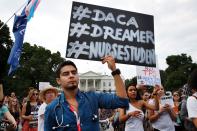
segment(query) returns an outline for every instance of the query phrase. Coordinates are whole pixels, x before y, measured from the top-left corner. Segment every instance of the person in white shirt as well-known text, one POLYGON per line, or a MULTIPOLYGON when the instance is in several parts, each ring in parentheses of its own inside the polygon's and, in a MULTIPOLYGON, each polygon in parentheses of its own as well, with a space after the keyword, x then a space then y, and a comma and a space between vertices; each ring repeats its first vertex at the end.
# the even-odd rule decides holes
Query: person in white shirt
MULTIPOLYGON (((148 112, 148 117, 152 124, 152 126, 154 129, 154 131, 175 131, 174 122, 172 122, 176 120, 176 115, 172 108, 169 104, 162 105, 161 102, 161 100, 159 100, 160 102, 159 106, 159 110, 158 111, 154 111, 150 110, 148 112)), ((156 96, 160 98, 159 99, 163 96, 165 95, 164 87, 162 86, 160 86, 160 88, 158 92, 158 94, 152 94, 154 95, 158 95, 156 96)), ((153 99, 151 99, 150 101, 149 99, 149 104, 153 104, 155 103, 153 99)))
POLYGON ((188 116, 191 120, 192 118, 192 121, 196 128, 197 128, 197 69, 195 69, 191 74, 188 80, 188 84, 189 88, 193 89, 192 90, 192 94, 193 92, 192 96, 190 96, 187 100, 187 104, 188 116))
MULTIPOLYGON (((129 108, 127 109, 120 109, 120 116, 119 118, 120 122, 125 122, 125 131, 144 131, 143 125, 144 115, 143 111, 142 110, 143 108, 153 110, 158 110, 159 106, 159 103, 157 97, 155 97, 155 104, 153 105, 151 105, 146 102, 142 100, 138 94, 138 92, 135 84, 131 84, 126 87, 127 94, 130 102, 129 104, 129 108)), ((156 94, 159 88, 157 87, 155 87, 153 92, 156 94)))
POLYGON ((54 100, 57 96, 58 94, 58 90, 54 87, 48 87, 44 89, 43 89, 40 94, 41 99, 44 101, 42 105, 40 107, 38 111, 38 131, 44 131, 44 117, 45 109, 47 105, 48 104, 54 100))

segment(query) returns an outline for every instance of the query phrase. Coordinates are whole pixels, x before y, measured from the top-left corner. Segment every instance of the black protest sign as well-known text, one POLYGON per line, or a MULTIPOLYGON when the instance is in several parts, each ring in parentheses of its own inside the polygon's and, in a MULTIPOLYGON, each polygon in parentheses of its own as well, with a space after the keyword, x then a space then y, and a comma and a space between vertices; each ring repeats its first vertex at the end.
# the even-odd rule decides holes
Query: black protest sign
POLYGON ((155 66, 156 64, 155 56, 154 35, 154 29, 153 16, 132 12, 110 8, 93 5, 76 2, 73 2, 71 14, 70 25, 68 36, 68 42, 66 52, 66 57, 69 58, 81 59, 92 60, 100 61, 100 58, 107 55, 111 55, 115 58, 118 63, 137 65, 148 66, 155 66))

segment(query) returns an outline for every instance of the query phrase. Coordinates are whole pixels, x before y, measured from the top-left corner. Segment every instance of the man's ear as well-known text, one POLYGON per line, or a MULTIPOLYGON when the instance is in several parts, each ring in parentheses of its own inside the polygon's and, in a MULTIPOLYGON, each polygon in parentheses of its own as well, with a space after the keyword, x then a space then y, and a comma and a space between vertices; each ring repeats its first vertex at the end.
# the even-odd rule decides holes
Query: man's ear
POLYGON ((56 82, 58 83, 59 86, 61 84, 60 79, 61 78, 56 78, 56 82))

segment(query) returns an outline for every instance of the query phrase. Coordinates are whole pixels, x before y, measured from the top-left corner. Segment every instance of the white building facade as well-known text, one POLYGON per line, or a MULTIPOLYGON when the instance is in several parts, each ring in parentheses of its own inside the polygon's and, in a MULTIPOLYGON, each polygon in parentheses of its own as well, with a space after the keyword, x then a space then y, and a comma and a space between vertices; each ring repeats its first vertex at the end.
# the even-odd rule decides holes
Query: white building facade
MULTIPOLYGON (((102 74, 91 71, 88 71, 88 72, 81 74, 79 74, 79 78, 80 78, 79 82, 79 86, 80 90, 85 91, 93 90, 98 91, 104 91, 111 92, 115 92, 115 88, 114 81, 113 77, 108 75, 102 75, 102 74)), ((124 82, 124 79, 123 80, 124 82)))

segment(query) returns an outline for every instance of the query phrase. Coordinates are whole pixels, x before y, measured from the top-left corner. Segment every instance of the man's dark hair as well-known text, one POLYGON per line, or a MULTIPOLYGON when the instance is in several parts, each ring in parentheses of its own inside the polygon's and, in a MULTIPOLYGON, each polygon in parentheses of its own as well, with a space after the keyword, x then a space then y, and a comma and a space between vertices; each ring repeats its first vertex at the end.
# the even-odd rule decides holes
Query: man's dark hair
POLYGON ((195 69, 191 74, 188 79, 188 84, 189 88, 197 90, 197 69, 195 69))
POLYGON ((60 78, 60 73, 61 69, 65 66, 69 66, 69 65, 73 66, 77 71, 77 68, 75 64, 71 61, 69 60, 67 60, 59 64, 57 69, 56 72, 56 77, 59 78, 60 78))

